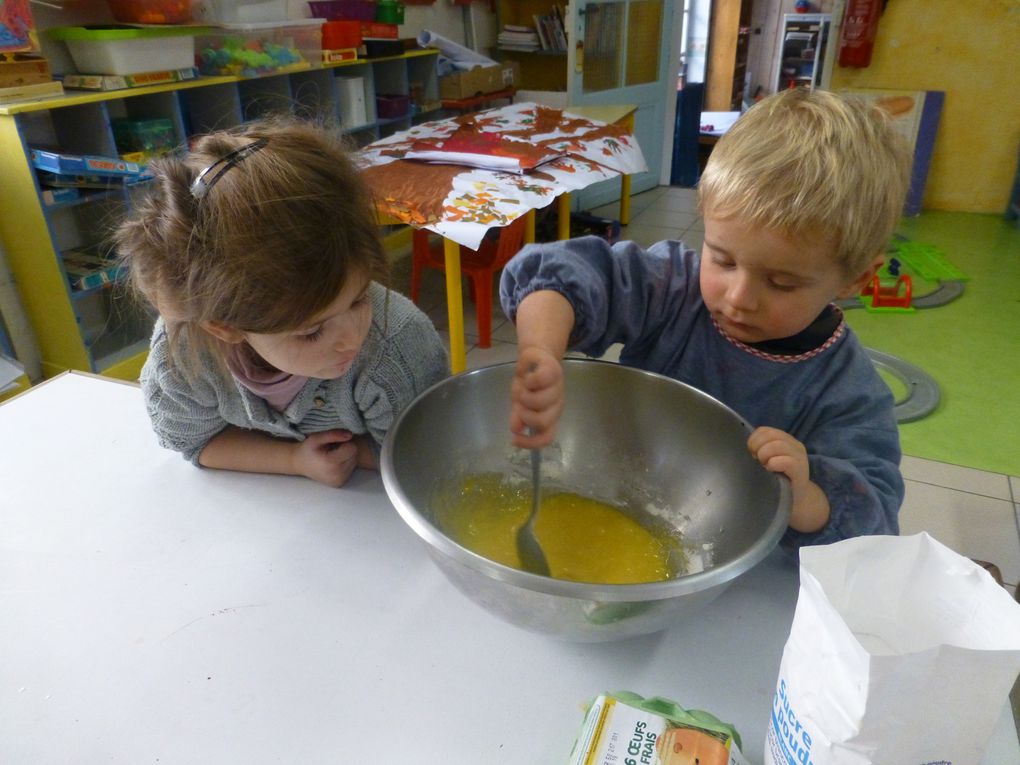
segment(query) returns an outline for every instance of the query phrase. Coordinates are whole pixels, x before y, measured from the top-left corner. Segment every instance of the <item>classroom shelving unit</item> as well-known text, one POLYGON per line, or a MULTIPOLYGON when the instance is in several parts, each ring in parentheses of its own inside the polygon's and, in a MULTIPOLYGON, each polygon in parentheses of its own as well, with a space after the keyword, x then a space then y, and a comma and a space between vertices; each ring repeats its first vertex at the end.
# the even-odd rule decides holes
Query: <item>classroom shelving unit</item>
MULTIPOLYGON (((520 65, 521 81, 516 87, 529 90, 566 92, 568 82, 568 50, 546 50, 524 51, 502 48, 497 48, 498 59, 516 61, 520 65)), ((535 16, 546 16, 553 13, 554 0, 499 0, 497 7, 497 16, 501 28, 506 24, 535 27, 535 16)), ((567 2, 560 2, 559 6, 565 14, 567 2)))
POLYGON ((30 159, 30 149, 41 148, 75 154, 118 156, 110 121, 117 118, 172 120, 178 146, 186 147, 191 136, 237 126, 273 112, 286 112, 346 131, 359 146, 409 127, 440 106, 435 65, 437 50, 414 50, 398 56, 358 60, 256 78, 210 77, 170 84, 105 92, 76 92, 58 98, 0 106, 0 232, 20 294, 40 346, 43 376, 49 377, 69 369, 88 371, 126 379, 136 379, 146 356, 154 317, 113 282, 88 289, 72 289, 61 254, 82 247, 109 249, 109 233, 145 188, 145 184, 114 190, 85 190, 77 200, 47 204, 30 159), (360 77, 364 88, 364 123, 342 127, 345 105, 339 77, 360 77), (379 119, 375 108, 377 94, 415 96, 407 114, 379 119))

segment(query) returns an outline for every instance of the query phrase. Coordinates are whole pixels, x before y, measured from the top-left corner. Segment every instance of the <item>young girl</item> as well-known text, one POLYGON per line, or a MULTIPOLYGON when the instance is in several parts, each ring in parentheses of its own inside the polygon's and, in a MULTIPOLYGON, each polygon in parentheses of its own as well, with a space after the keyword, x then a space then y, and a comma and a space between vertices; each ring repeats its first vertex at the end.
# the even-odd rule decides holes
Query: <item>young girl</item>
POLYGON ((449 372, 445 350, 430 320, 409 301, 375 282, 388 271, 370 198, 338 137, 311 125, 287 121, 267 121, 202 137, 185 158, 153 161, 154 190, 115 234, 115 243, 128 268, 130 284, 160 312, 141 380, 147 408, 160 443, 204 467, 244 471, 302 475, 339 488, 357 467, 377 468, 378 447, 400 408, 449 372))

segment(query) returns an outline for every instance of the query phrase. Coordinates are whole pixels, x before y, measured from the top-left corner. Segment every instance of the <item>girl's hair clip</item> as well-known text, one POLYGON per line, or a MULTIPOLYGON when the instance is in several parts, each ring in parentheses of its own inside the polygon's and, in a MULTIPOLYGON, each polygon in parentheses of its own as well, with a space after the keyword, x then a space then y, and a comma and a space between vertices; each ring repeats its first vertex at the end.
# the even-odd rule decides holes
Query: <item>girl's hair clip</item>
POLYGON ((193 197, 199 200, 205 197, 208 192, 225 173, 244 159, 262 149, 267 145, 267 139, 261 138, 251 143, 231 151, 202 170, 191 184, 190 191, 193 197), (208 174, 216 170, 212 177, 207 179, 208 174))

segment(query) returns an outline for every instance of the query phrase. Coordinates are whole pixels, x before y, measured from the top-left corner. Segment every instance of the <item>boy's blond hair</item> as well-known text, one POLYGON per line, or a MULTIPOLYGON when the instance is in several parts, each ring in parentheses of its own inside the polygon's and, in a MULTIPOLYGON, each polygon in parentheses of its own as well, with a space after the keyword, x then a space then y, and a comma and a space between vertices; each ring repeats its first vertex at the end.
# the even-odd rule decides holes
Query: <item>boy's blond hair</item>
POLYGON ((886 249, 902 211, 909 181, 911 158, 905 141, 893 128, 886 113, 859 100, 838 96, 829 92, 794 89, 767 98, 750 108, 715 145, 699 184, 699 207, 702 214, 782 231, 788 234, 832 237, 836 243, 836 258, 849 277, 861 273, 886 249))

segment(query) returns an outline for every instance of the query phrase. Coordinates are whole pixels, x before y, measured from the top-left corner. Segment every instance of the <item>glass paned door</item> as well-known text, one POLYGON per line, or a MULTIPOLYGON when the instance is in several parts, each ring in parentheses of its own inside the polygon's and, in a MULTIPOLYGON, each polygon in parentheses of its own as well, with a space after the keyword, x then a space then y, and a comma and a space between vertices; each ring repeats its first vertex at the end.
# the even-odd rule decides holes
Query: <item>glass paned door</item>
POLYGON ((627 45, 625 76, 625 85, 637 85, 657 82, 660 65, 659 59, 661 44, 660 38, 663 26, 663 0, 641 0, 629 4, 627 27, 632 39, 641 40, 641 45, 627 45))
MULTIPOLYGON (((634 106, 634 132, 648 165, 648 172, 637 174, 632 179, 635 192, 657 185, 661 176, 663 135, 667 128, 665 110, 669 87, 675 87, 676 75, 667 73, 672 15, 671 4, 666 0, 575 0, 571 3, 570 22, 575 42, 570 53, 571 74, 568 97, 568 104, 591 106, 634 106)), ((610 181, 577 194, 582 206, 606 203, 610 181)))
POLYGON ((623 0, 611 2, 587 3, 583 17, 584 32, 583 61, 583 92, 592 93, 628 86, 653 83, 659 79, 661 39, 663 23, 663 0, 623 0))

